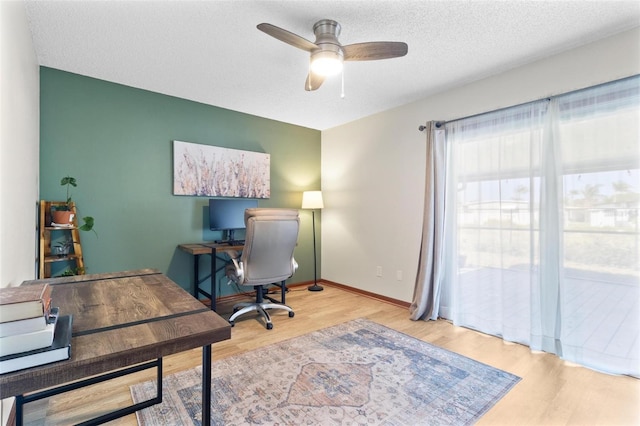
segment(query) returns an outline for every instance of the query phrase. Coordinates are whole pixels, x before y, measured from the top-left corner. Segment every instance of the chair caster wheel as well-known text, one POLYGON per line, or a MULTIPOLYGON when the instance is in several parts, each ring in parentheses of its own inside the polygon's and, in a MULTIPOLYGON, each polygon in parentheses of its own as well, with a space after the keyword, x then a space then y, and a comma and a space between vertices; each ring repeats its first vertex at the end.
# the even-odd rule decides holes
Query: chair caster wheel
POLYGON ((294 312, 289 312, 288 315, 290 318, 294 317, 294 312))
POLYGON ((273 329, 273 324, 271 323, 267 323, 266 326, 267 329, 269 330, 273 329))
POLYGON ((230 321, 229 323, 231 327, 234 327, 235 324, 234 321, 230 321))

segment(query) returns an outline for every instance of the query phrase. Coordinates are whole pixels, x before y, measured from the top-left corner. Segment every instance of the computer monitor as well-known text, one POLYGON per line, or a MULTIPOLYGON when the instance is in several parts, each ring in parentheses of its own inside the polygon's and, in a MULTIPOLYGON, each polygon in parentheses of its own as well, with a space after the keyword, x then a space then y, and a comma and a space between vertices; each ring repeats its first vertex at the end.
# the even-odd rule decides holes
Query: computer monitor
POLYGON ((245 229, 244 216, 245 209, 258 207, 258 201, 254 199, 239 199, 209 199, 209 225, 211 230, 216 231, 226 231, 227 234, 226 239, 231 241, 235 240, 233 231, 245 229))

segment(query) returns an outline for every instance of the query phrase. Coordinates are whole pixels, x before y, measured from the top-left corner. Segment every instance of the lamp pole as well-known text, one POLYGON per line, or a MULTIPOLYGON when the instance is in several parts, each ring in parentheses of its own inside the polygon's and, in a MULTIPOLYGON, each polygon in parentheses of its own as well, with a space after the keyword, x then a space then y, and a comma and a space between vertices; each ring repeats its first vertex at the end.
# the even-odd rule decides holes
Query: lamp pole
POLYGON ((314 263, 314 284, 308 287, 308 291, 322 291, 323 287, 317 284, 317 264, 316 245, 316 241, 315 218, 315 210, 312 210, 313 243, 314 263))
POLYGON ((314 284, 308 287, 308 291, 322 291, 323 287, 317 284, 317 263, 316 240, 315 217, 315 209, 320 209, 324 207, 323 204, 322 195, 321 191, 303 191, 302 209, 311 209, 312 211, 313 246, 314 266, 314 284))

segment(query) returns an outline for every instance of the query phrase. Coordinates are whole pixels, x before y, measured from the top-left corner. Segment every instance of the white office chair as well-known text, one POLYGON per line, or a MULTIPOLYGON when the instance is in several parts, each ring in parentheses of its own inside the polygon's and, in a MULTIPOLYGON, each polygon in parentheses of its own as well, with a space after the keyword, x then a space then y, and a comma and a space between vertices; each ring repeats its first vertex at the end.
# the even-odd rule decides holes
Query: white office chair
POLYGON ((245 210, 245 219, 246 229, 244 249, 239 259, 233 258, 233 263, 228 265, 226 269, 226 275, 232 281, 240 285, 253 287, 256 292, 256 302, 245 302, 234 305, 232 315, 228 321, 233 327, 235 319, 248 312, 257 311, 265 321, 265 325, 268 330, 274 328, 267 310, 274 309, 280 309, 288 311, 289 318, 294 316, 293 310, 285 304, 285 296, 286 290, 285 281, 294 274, 298 266, 294 258, 293 253, 297 242, 299 227, 299 214, 297 210, 289 209, 255 208, 245 210), (279 286, 281 290, 281 300, 278 301, 266 296, 266 286, 271 284, 279 286))

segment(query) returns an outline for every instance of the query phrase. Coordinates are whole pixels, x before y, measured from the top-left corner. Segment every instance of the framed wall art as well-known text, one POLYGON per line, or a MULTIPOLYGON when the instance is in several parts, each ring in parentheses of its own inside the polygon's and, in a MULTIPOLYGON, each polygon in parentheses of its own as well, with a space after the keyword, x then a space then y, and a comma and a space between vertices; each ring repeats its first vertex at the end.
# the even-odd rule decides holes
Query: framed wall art
POLYGON ((270 154, 178 141, 173 141, 173 195, 181 195, 219 197, 258 198, 262 199, 270 197, 270 154))

